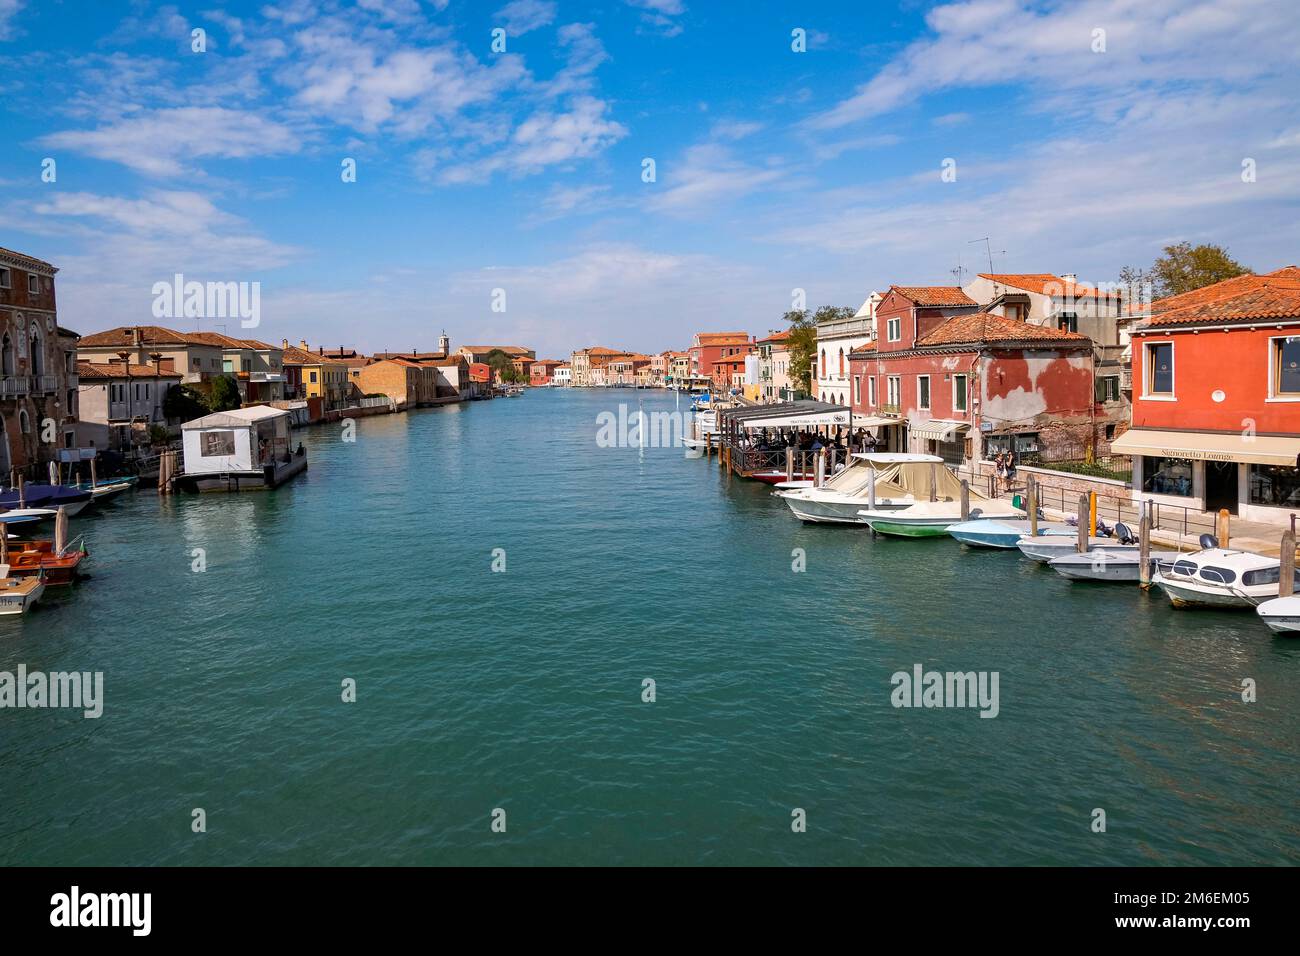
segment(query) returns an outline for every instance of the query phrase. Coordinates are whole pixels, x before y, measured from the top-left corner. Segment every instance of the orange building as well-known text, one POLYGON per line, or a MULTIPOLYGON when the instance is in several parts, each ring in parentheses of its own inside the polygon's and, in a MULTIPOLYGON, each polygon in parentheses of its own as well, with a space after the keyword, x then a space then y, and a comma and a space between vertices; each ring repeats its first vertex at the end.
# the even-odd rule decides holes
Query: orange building
POLYGON ((1287 523, 1291 512, 1300 510, 1300 312, 1300 268, 1290 266, 1268 274, 1241 276, 1154 303, 1132 332, 1132 428, 1112 443, 1112 453, 1132 455, 1134 498, 1210 511, 1224 509, 1249 519, 1287 523))

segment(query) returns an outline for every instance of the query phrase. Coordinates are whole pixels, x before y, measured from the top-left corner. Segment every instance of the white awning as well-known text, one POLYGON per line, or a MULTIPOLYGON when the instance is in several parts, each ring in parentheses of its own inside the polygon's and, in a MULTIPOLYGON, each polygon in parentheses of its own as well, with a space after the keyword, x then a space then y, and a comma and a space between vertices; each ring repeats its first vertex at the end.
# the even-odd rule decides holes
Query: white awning
POLYGON ((844 410, 829 412, 812 412, 775 418, 757 418, 749 420, 740 419, 740 424, 746 428, 783 428, 787 427, 806 428, 849 424, 849 410, 844 410))
POLYGON ((948 420, 931 420, 911 429, 911 435, 918 438, 945 441, 954 441, 963 435, 970 427, 968 422, 948 420))
POLYGON ((902 419, 897 417, 885 416, 855 416, 852 424, 856 427, 872 427, 898 425, 902 423, 902 419))
POLYGON ((1265 436, 1233 433, 1229 434, 1200 432, 1131 429, 1111 442, 1111 454, 1146 456, 1278 465, 1295 467, 1300 456, 1300 436, 1265 436))

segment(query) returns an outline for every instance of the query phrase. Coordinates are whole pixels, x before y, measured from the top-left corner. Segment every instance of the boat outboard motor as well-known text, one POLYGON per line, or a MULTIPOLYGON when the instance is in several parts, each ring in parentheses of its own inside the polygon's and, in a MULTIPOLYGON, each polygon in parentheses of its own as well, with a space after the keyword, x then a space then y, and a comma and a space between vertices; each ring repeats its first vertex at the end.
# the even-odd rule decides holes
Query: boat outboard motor
POLYGON ((1137 539, 1133 535, 1128 526, 1121 522, 1116 525, 1114 531, 1114 535, 1121 544, 1127 545, 1137 543, 1137 539))
POLYGON ((1219 542, 1216 536, 1208 533, 1205 533, 1199 536, 1199 543, 1202 550, 1218 549, 1219 542))
POLYGON ((1110 537, 1114 534, 1109 527, 1102 521, 1099 518, 1096 525, 1096 533, 1098 537, 1110 537))

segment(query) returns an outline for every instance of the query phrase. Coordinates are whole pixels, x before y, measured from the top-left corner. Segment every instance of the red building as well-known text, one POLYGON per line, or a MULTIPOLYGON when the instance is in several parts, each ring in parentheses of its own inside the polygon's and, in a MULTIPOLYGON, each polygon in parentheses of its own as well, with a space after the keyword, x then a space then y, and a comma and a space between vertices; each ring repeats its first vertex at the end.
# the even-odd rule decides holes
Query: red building
POLYGON ((556 360, 541 360, 531 364, 529 378, 529 385, 534 386, 546 386, 551 384, 553 372, 555 368, 566 363, 556 360))
POLYGON ((1287 522, 1300 507, 1300 268, 1290 266, 1268 274, 1242 276, 1156 302, 1132 332, 1133 426, 1112 445, 1112 452, 1133 455, 1133 496, 1210 511, 1226 510, 1252 520, 1287 522))
POLYGON ((751 337, 745 332, 724 332, 722 333, 697 333, 689 350, 691 376, 697 378, 714 379, 714 364, 720 359, 738 354, 743 355, 750 351, 751 337))
POLYGON ((892 287, 877 307, 877 341, 849 354, 854 425, 878 428, 889 450, 937 454, 951 464, 975 469, 975 463, 1010 448, 1031 457, 1048 444, 1093 441, 1094 395, 1092 341, 1086 336, 984 312, 957 287, 892 287))
POLYGON ((743 353, 732 354, 714 361, 710 370, 710 375, 713 391, 724 394, 733 389, 743 389, 746 365, 746 359, 750 352, 747 348, 743 353))

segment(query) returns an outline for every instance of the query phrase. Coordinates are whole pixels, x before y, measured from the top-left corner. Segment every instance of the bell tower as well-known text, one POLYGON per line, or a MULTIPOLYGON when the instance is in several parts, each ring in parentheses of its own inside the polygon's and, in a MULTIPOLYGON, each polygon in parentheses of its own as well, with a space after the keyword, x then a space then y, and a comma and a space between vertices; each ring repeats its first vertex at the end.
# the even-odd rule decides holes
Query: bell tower
POLYGON ((440 351, 445 355, 450 355, 450 339, 444 330, 440 336, 438 342, 440 351))

